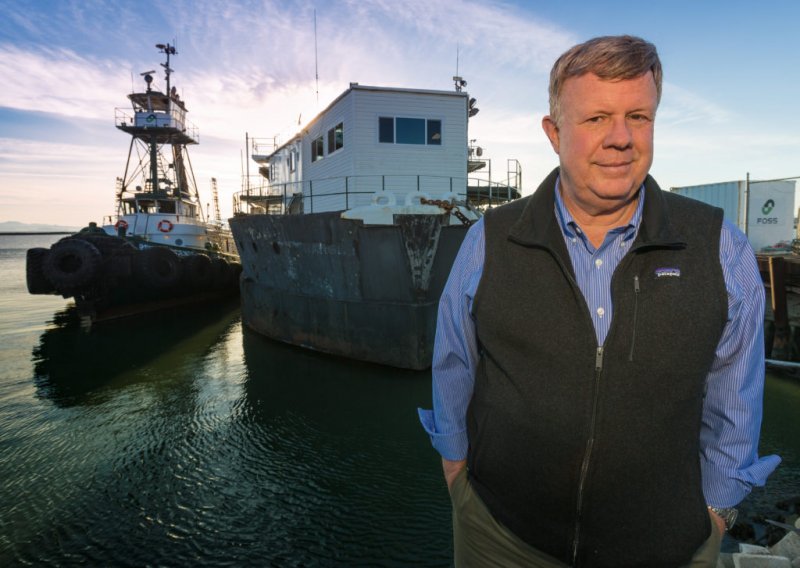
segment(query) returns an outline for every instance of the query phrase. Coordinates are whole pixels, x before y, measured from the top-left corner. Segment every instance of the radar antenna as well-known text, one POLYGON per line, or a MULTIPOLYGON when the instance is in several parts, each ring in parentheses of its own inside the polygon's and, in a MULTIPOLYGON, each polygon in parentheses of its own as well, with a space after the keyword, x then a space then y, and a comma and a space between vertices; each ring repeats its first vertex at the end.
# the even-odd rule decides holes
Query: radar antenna
POLYGON ((173 71, 169 66, 170 59, 170 55, 178 55, 175 46, 168 44, 156 44, 156 48, 162 53, 166 53, 166 63, 159 64, 165 69, 165 76, 167 88, 167 93, 171 95, 170 80, 170 76, 173 71))

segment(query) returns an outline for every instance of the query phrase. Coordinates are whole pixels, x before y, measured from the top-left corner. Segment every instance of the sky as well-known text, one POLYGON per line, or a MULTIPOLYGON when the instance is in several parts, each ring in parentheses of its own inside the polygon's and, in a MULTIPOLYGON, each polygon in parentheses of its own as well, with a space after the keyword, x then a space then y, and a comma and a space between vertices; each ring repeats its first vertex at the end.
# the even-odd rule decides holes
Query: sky
MULTIPOLYGON (((154 45, 172 43, 179 53, 171 59, 172 79, 200 133, 200 145, 190 147, 190 157, 203 203, 211 201, 211 177, 217 178, 222 216, 230 216, 232 195, 241 188, 246 136, 286 140, 354 82, 378 86, 450 90, 457 71, 481 110, 469 123, 469 139, 475 139, 498 172, 510 157, 522 163, 523 194, 529 194, 558 162, 540 126, 548 111, 547 76, 556 57, 573 45, 599 35, 635 34, 656 44, 664 67, 663 97, 656 120, 655 159, 651 172, 662 188, 745 179, 771 179, 800 176, 800 113, 796 102, 800 93, 800 69, 796 33, 800 1, 678 0, 635 4, 629 1, 361 0, 135 0, 0 0, 0 220, 80 226, 114 213, 115 179, 123 175, 131 137, 115 128, 115 108, 130 109, 127 93, 143 90, 140 73, 159 68, 164 58, 154 45)), ((164 85, 160 71, 155 84, 164 85)))

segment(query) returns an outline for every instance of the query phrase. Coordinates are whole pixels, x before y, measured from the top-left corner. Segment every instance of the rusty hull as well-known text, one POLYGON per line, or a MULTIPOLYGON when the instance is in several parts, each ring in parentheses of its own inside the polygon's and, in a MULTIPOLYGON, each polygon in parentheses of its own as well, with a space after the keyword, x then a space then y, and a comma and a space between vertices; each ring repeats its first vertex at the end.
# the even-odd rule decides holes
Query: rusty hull
POLYGON ((229 221, 242 260, 241 295, 243 322, 251 328, 273 339, 336 355, 402 368, 425 369, 431 366, 438 300, 467 229, 464 225, 449 225, 449 215, 396 215, 394 226, 365 226, 361 221, 341 219, 339 212, 299 215, 252 215, 235 217, 229 221))

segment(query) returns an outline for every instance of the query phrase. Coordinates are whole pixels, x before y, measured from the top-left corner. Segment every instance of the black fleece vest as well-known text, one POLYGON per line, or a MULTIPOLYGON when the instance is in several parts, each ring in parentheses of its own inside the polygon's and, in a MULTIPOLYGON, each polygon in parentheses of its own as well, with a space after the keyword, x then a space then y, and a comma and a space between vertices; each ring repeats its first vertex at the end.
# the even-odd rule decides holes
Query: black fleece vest
POLYGON ((569 255, 554 212, 555 169, 533 195, 489 212, 484 218, 486 239, 485 264, 473 307, 480 353, 473 397, 467 415, 469 442, 468 468, 472 484, 495 518, 532 546, 576 567, 673 567, 685 564, 709 535, 710 524, 700 483, 699 434, 706 377, 727 318, 727 295, 718 254, 722 211, 692 200, 661 191, 651 177, 646 178, 643 218, 636 240, 612 276, 613 319, 604 345, 599 349, 588 307, 576 282, 569 255))

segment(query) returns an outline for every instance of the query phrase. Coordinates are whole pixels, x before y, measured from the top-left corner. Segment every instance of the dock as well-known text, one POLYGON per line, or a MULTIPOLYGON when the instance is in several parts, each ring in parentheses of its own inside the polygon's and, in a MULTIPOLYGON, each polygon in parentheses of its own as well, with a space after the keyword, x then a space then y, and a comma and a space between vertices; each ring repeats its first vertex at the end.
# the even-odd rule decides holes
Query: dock
POLYGON ((800 361, 800 255, 789 252, 777 252, 775 253, 757 253, 756 258, 766 293, 765 322, 765 336, 766 358, 779 361, 800 361))

